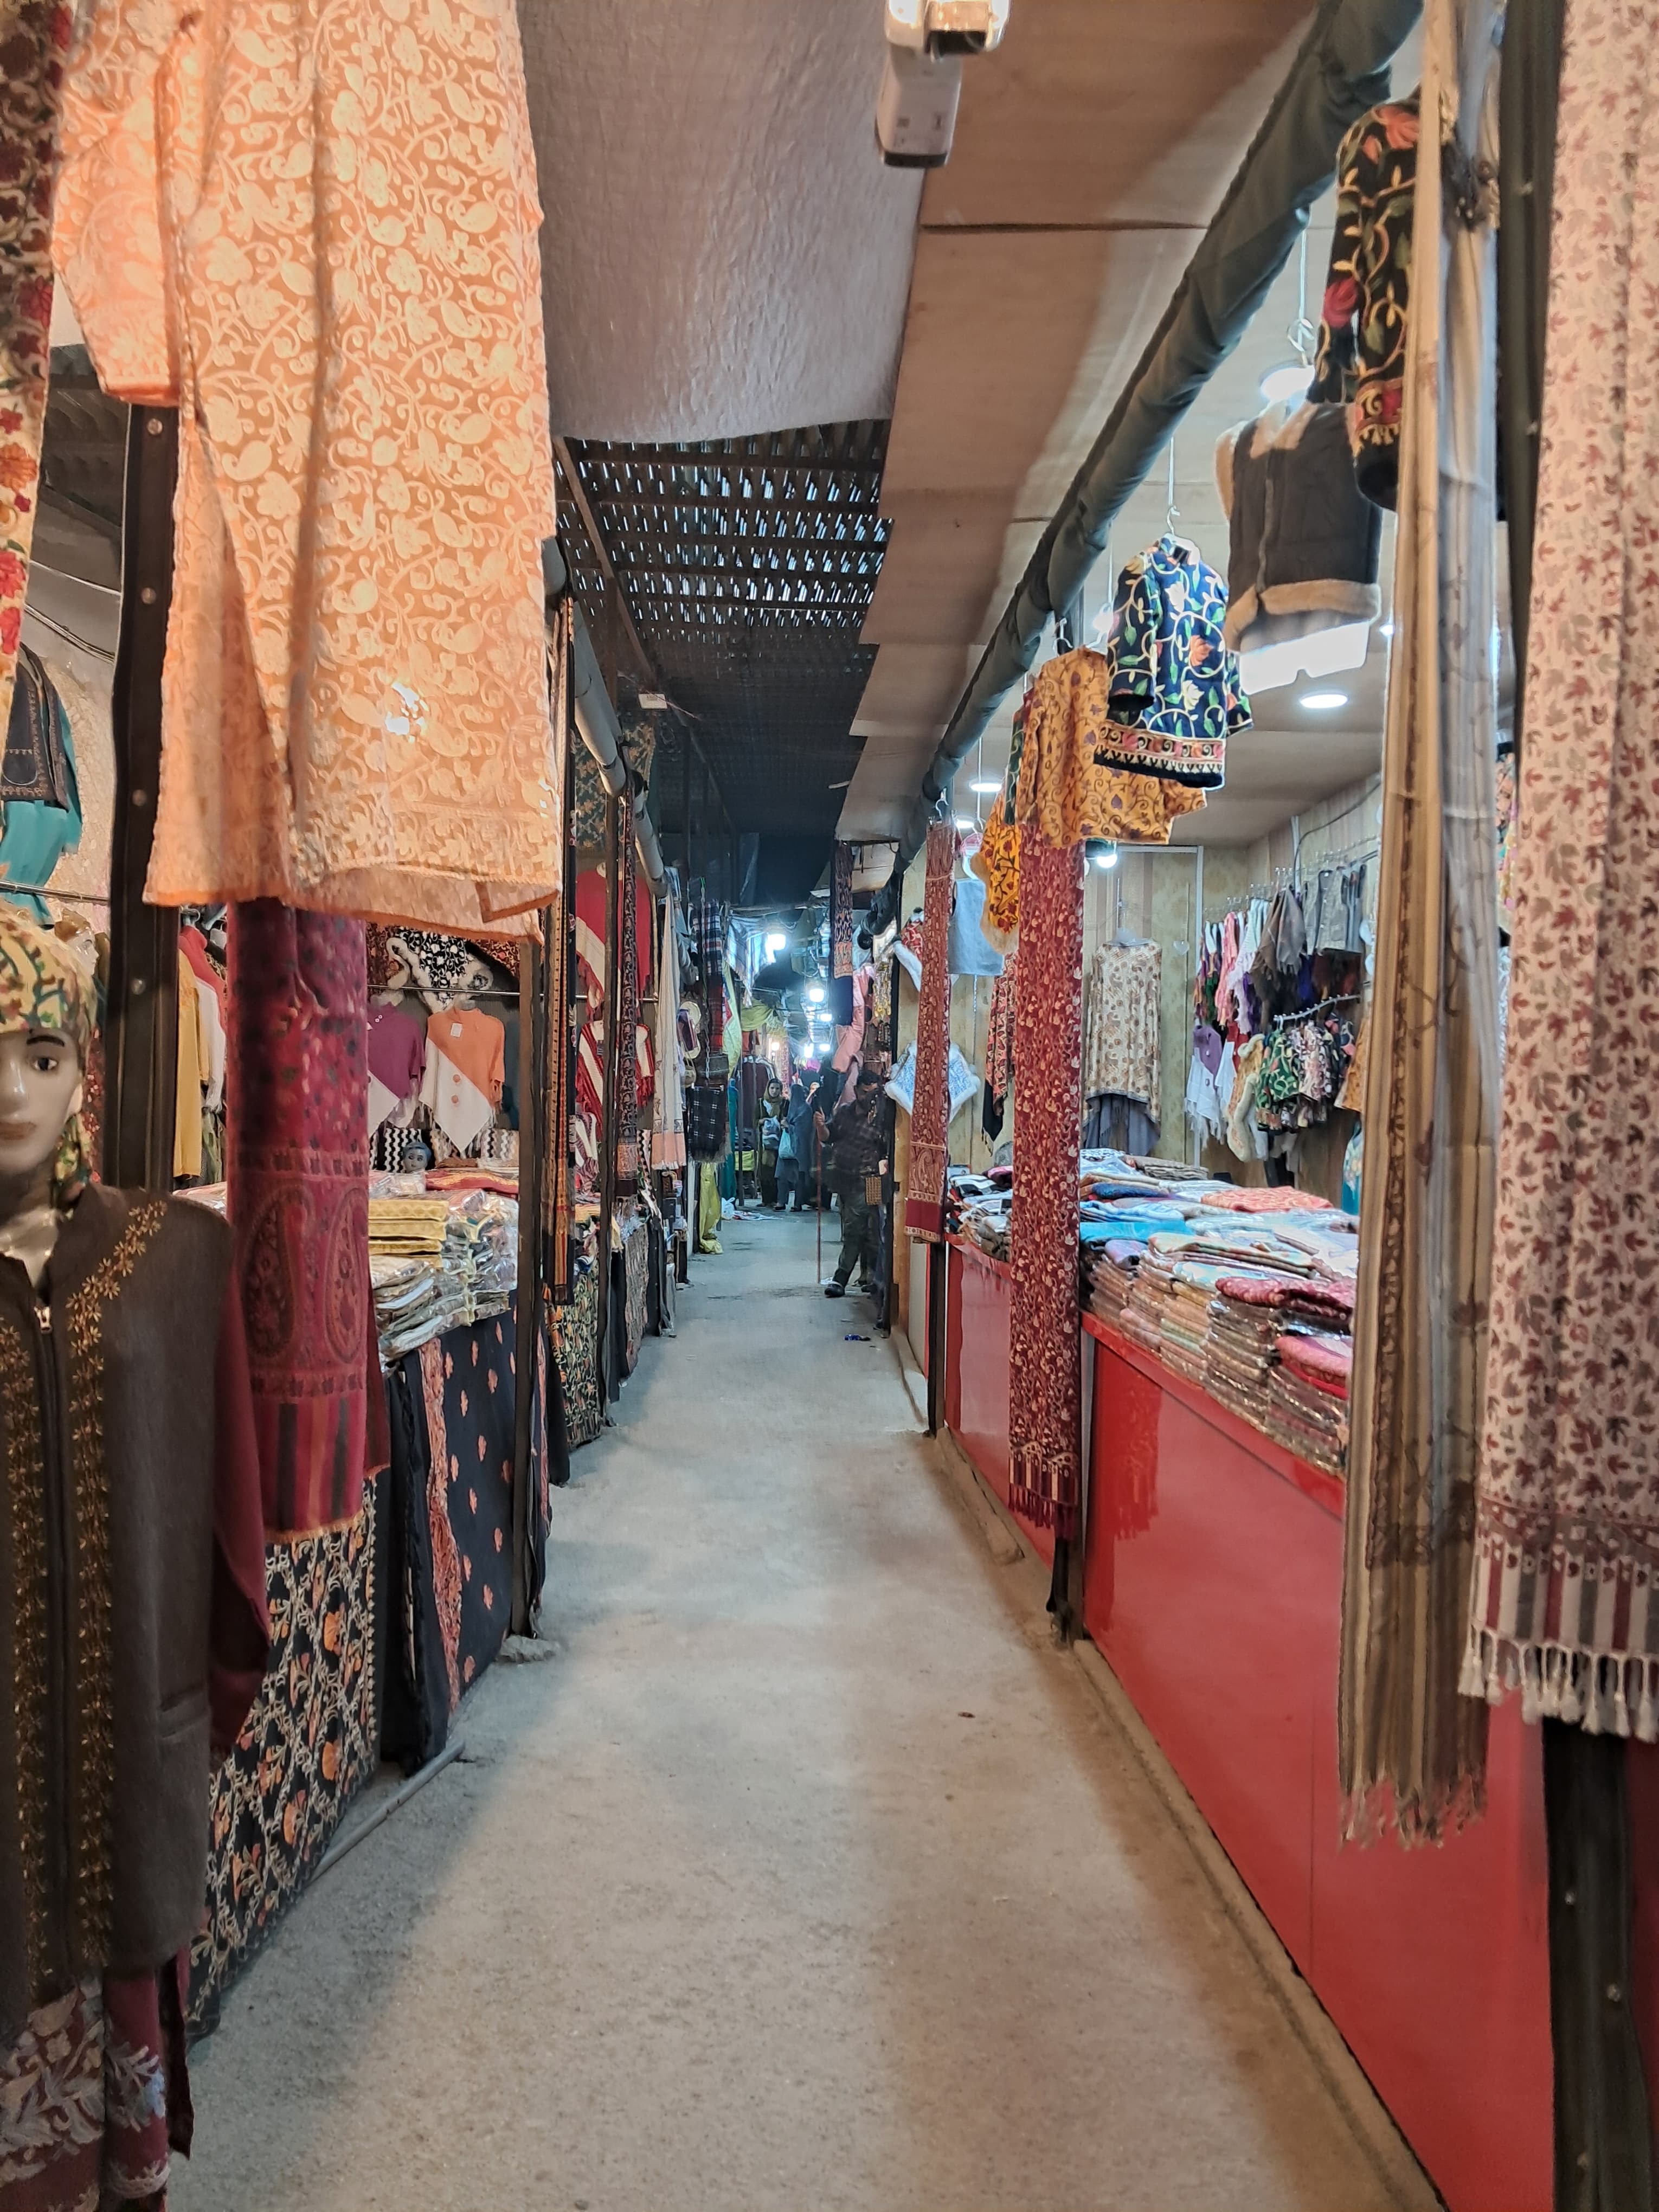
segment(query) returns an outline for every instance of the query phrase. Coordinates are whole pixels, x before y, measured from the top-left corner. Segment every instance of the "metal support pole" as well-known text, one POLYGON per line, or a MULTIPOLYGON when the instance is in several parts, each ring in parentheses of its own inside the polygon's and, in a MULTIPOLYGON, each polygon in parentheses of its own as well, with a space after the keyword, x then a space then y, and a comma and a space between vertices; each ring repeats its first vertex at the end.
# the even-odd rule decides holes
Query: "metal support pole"
POLYGON ((949 1248, 941 1242, 927 1243, 927 1434, 932 1437, 939 1435, 942 1424, 946 1304, 946 1263, 949 1248))
POLYGON ((538 1018, 542 958, 558 958, 559 948, 550 941, 544 954, 532 943, 523 945, 520 967, 520 1050, 515 1080, 519 1102, 519 1233, 515 1317, 513 1549, 511 1620, 514 1634, 529 1633, 528 1544, 533 1403, 538 1370, 535 1346, 541 1317, 539 1230, 545 1148, 543 1138, 546 1103, 538 1077, 546 1063, 542 1044, 544 1023, 538 1018))
POLYGON ((104 1038, 106 1089, 102 1166, 106 1182, 167 1193, 172 1188, 175 1136, 178 1000, 178 924, 176 909, 147 905, 143 896, 151 854, 161 755, 161 676, 173 578, 173 503, 177 470, 177 416, 173 410, 144 407, 130 412, 126 456, 122 600, 112 706, 115 786, 111 877, 110 974, 104 1038))

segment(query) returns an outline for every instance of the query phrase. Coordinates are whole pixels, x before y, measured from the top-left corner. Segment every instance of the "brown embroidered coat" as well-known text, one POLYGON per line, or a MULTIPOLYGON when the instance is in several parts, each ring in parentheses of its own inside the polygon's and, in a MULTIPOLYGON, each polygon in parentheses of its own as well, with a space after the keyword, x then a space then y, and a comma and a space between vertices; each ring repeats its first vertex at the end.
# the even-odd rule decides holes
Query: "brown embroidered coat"
POLYGON ((125 1973, 151 1970, 187 1942, 203 1912, 211 1755, 234 1741, 262 1680, 268 1643, 258 1477, 240 1315, 234 1296, 228 1226, 201 1206, 94 1186, 82 1192, 61 1234, 39 1300, 19 1262, 0 1258, 0 1674, 11 1693, 0 1698, 0 2037, 14 2033, 33 2007, 100 1966, 125 1973))

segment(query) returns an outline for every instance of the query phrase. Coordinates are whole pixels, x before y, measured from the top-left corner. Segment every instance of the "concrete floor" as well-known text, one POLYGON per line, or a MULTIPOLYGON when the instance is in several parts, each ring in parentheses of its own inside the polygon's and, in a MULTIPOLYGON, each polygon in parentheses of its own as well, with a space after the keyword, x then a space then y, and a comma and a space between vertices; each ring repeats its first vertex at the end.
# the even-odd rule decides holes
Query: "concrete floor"
POLYGON ((571 1488, 556 1496, 547 1608, 551 1662, 495 1668, 463 1709, 466 1753, 302 1899, 193 2058, 198 2151, 174 2184, 173 2212, 748 2212, 748 2208, 1217 2208, 1364 2212, 1395 2203, 1125 1742, 975 1530, 921 1437, 892 1348, 872 1339, 865 1302, 827 1303, 815 1285, 811 1218, 726 1224, 724 1256, 696 1261, 676 1342, 647 1344, 615 1431, 576 1455, 571 1488))

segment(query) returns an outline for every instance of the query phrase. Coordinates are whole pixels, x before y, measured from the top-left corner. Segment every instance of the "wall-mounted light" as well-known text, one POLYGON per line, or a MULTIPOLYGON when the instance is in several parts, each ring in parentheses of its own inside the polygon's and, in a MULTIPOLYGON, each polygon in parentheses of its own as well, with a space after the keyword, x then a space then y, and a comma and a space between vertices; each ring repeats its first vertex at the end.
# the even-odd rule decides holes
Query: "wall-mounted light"
POLYGON ((1095 854, 1095 866, 1102 871, 1109 871, 1117 867, 1119 858, 1118 849, 1114 846, 1095 854))
POLYGON ((1273 368, 1261 378, 1259 388, 1262 399, 1271 405, 1305 398, 1312 378, 1312 370, 1306 362, 1296 362, 1273 368))

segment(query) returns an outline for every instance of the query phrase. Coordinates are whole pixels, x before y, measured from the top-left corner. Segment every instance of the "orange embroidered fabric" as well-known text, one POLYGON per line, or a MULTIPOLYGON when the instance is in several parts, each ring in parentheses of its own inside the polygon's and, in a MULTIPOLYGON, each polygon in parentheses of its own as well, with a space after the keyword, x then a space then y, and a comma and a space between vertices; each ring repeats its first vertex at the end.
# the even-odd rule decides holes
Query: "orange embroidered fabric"
POLYGON ((555 527, 537 234, 541 219, 512 0, 392 0, 308 11, 276 0, 100 0, 69 64, 55 255, 106 390, 135 403, 179 404, 180 451, 174 582, 164 682, 163 758, 149 899, 164 904, 273 896, 293 906, 526 934, 560 879, 561 793, 547 696, 540 543, 555 527))
POLYGON ((993 949, 1006 956, 1018 942, 1019 829, 1008 819, 1006 781, 982 827, 980 844, 969 860, 969 868, 988 887, 981 929, 993 949))
POLYGON ((1128 843, 1167 844, 1173 820, 1205 805, 1205 793, 1164 777, 1139 774, 1103 763, 1097 755, 1110 752, 1121 730, 1109 710, 1110 661, 1105 655, 1081 647, 1049 661, 1040 670, 1024 702, 1024 740, 1019 763, 1014 813, 1020 823, 1036 822, 1048 843, 1060 848, 1094 838, 1128 843))

